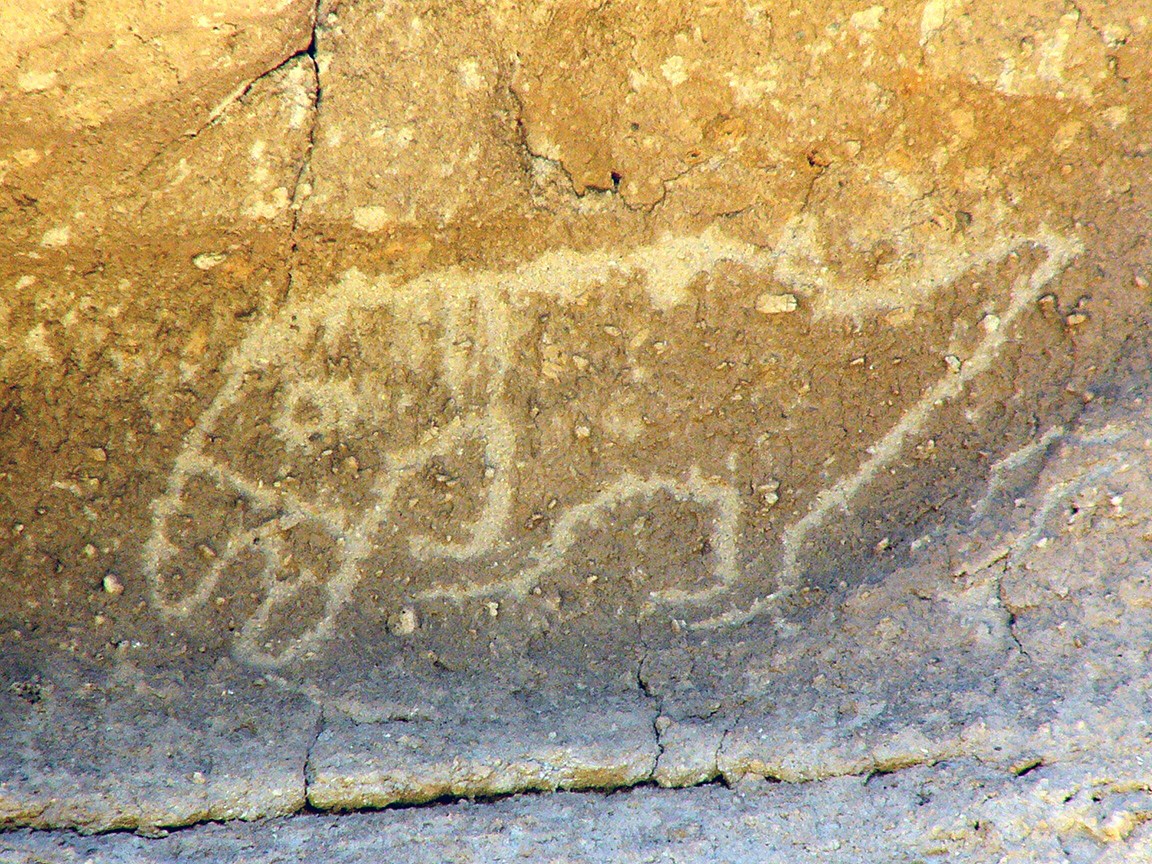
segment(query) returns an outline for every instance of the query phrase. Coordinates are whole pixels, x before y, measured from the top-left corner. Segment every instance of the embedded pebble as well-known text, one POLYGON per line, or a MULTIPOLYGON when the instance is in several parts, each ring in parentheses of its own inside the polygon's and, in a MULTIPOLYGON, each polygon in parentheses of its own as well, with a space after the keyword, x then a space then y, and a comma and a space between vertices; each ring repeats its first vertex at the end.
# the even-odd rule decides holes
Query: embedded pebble
POLYGON ((405 607, 389 617, 387 625, 390 633, 396 636, 409 636, 416 632, 419 626, 419 619, 414 609, 410 607, 405 607))
POLYGON ((778 294, 774 293, 764 293, 757 298, 756 307, 757 311, 763 314, 772 315, 787 313, 794 311, 799 307, 795 294, 787 293, 778 294))
POLYGON ((216 252, 204 252, 193 257, 192 261, 195 267, 203 271, 209 270, 221 264, 227 257, 226 253, 216 252))

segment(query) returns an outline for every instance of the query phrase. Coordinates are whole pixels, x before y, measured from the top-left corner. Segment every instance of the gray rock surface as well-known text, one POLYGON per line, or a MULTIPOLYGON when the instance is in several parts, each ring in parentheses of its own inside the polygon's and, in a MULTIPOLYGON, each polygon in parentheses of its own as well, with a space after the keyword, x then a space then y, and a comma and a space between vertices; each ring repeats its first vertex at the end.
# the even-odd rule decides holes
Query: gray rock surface
POLYGON ((714 785, 682 790, 643 788, 608 795, 564 793, 337 816, 311 814, 252 824, 229 823, 199 826, 153 840, 121 834, 96 837, 22 831, 0 836, 0 859, 7 864, 95 862, 269 861, 404 862, 439 864, 446 861, 481 862, 561 861, 576 864, 607 861, 635 864, 642 862, 793 862, 800 859, 833 862, 906 862, 940 860, 975 862, 1141 862, 1152 853, 1148 795, 1137 791, 1100 795, 1090 784, 1050 768, 1038 768, 1019 778, 966 759, 883 775, 849 776, 802 784, 747 781, 732 789, 714 785))
POLYGON ((305 803, 304 763, 315 736, 320 711, 306 699, 281 692, 228 663, 198 678, 171 667, 162 671, 142 671, 132 661, 132 655, 147 652, 148 645, 124 645, 114 676, 61 659, 45 664, 43 653, 20 654, 10 646, 5 655, 6 687, 0 693, 0 824, 50 828, 66 825, 85 831, 105 831, 124 828, 145 831, 212 820, 265 818, 297 812, 305 803))

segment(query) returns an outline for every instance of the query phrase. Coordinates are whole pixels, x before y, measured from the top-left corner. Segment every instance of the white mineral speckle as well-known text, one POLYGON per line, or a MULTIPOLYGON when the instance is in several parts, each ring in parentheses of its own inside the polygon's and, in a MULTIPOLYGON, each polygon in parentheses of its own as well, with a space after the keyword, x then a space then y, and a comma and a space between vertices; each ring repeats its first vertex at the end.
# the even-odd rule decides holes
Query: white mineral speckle
POLYGON ((353 211, 353 223, 357 229, 371 233, 379 231, 392 221, 390 213, 387 208, 379 206, 360 206, 353 211))
POLYGON ((475 60, 469 60, 459 64, 458 71, 461 82, 466 89, 475 90, 482 88, 485 83, 485 79, 479 68, 479 63, 475 60))
POLYGON ((879 27, 881 19, 885 12, 885 7, 881 5, 875 5, 864 10, 853 13, 850 17, 850 22, 852 26, 860 30, 868 32, 875 31, 879 27))
POLYGON ((47 248, 57 248, 62 247, 68 244, 71 238, 71 231, 70 227, 66 225, 54 227, 46 231, 42 236, 40 242, 41 246, 47 248))
POLYGON ((665 79, 673 86, 677 86, 685 82, 688 77, 685 61, 683 57, 678 55, 674 55, 667 58, 660 68, 665 79))
POLYGON ((45 324, 41 322, 29 331, 24 340, 25 348, 45 363, 50 365, 56 363, 56 357, 47 341, 48 332, 45 324))
POLYGON ((17 85, 23 92, 41 92, 49 89, 55 84, 57 77, 57 72, 53 70, 47 71, 30 71, 22 73, 18 76, 17 85))

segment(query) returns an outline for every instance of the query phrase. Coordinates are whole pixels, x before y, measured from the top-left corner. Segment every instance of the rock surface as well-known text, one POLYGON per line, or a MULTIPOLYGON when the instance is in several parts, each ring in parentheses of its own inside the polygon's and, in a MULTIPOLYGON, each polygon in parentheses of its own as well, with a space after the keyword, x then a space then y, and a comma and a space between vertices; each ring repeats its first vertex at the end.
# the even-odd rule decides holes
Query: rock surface
POLYGON ((564 793, 509 798, 483 803, 460 802, 431 809, 418 808, 334 816, 313 814, 263 822, 203 825, 154 840, 120 834, 84 838, 67 832, 15 832, 0 836, 0 860, 7 862, 175 862, 191 860, 305 862, 315 860, 319 848, 328 861, 493 862, 549 861, 588 862, 791 862, 800 857, 832 862, 901 862, 923 860, 1073 862, 1141 862, 1152 853, 1147 794, 1131 792, 1099 797, 1086 786, 1043 768, 1016 779, 966 759, 932 768, 922 767, 872 778, 850 777, 800 785, 747 782, 732 790, 712 785, 676 791, 644 788, 609 795, 564 793))
POLYGON ((83 841, 16 828, 158 831, 199 822, 505 795, 522 791, 731 785, 544 797, 341 818, 354 849, 394 852, 425 841, 497 861, 527 837, 554 857, 739 854, 750 849, 888 855, 888 821, 928 794, 901 838, 910 855, 1138 860, 1147 852, 1149 591, 1148 334, 1152 247, 1152 20, 1141 2, 686 3, 190 3, 158 10, 92 1, 6 5, 0 17, 0 439, 0 741, 0 848, 13 855, 179 856, 196 843, 302 844, 336 817, 194 829, 154 845, 122 836, 83 841), (546 826, 597 820, 596 845, 546 826))

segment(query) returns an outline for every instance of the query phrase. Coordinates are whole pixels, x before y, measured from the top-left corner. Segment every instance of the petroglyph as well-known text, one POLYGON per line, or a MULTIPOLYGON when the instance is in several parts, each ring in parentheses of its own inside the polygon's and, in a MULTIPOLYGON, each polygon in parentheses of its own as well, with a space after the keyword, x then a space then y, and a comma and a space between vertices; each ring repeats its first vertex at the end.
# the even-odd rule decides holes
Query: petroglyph
POLYGON ((652 521, 680 513, 700 542, 681 572, 653 573, 632 565, 646 608, 672 610, 705 628, 746 622, 802 583, 805 547, 895 460, 936 411, 992 365, 1041 291, 1081 251, 1078 241, 1046 231, 942 248, 869 285, 839 285, 809 221, 788 225, 773 248, 759 248, 710 229, 696 236, 670 236, 626 252, 556 250, 508 271, 443 270, 398 283, 350 270, 328 294, 295 302, 253 328, 225 365, 225 383, 185 439, 164 493, 153 504, 153 528, 143 556, 153 604, 164 618, 189 619, 237 584, 257 601, 237 630, 233 652, 245 662, 272 668, 307 656, 336 631, 338 616, 364 579, 403 585, 403 603, 495 601, 525 597, 581 565, 583 541, 598 530, 632 543, 652 521), (743 378, 710 396, 677 381, 667 358, 725 372, 735 363, 715 357, 712 342, 675 336, 709 324, 734 330, 738 323, 706 310, 725 278, 748 313, 740 336, 776 393, 798 405, 808 385, 780 384, 773 347, 788 341, 774 332, 838 316, 856 321, 925 300, 963 277, 1032 250, 1045 256, 993 305, 999 327, 980 327, 958 367, 942 364, 918 397, 902 405, 859 463, 829 475, 829 482, 790 523, 751 523, 775 457, 769 454, 750 468, 747 436, 759 433, 739 410, 763 400, 770 385, 743 378), (674 446, 650 438, 649 421, 678 386, 687 406, 711 424, 706 435, 674 446), (717 614, 722 599, 750 581, 745 559, 754 546, 775 549, 774 573, 756 572, 757 584, 772 587, 750 605, 717 614), (766 293, 795 298, 788 315, 762 315, 755 300, 766 293), (583 339, 593 320, 606 349, 583 339), (295 627, 291 639, 271 639, 287 620, 295 627), (525 390, 525 380, 547 384, 550 389, 525 390))
POLYGON ((987 515, 995 498, 1004 491, 1006 480, 1011 474, 1022 467, 1035 462, 1055 443, 1062 439, 1066 431, 1063 426, 1054 426, 1045 431, 1040 437, 1030 441, 1022 447, 999 460, 991 466, 986 490, 984 494, 973 506, 970 521, 975 522, 987 515))
POLYGON ((712 617, 693 626, 703 629, 744 623, 768 609, 773 601, 797 588, 801 577, 800 556, 806 541, 840 512, 846 512, 854 498, 901 452, 907 439, 922 430, 931 414, 944 403, 958 397, 968 382, 988 369, 1004 345, 1008 328, 1041 293, 1042 289, 1083 250, 1078 242, 1044 232, 1032 240, 1004 240, 984 252, 981 263, 972 262, 974 267, 1006 257, 1025 243, 1034 243, 1047 251, 1048 257, 1028 276, 1020 276, 1012 288, 1009 305, 999 317, 1000 326, 985 329, 985 335, 970 357, 956 369, 951 363, 946 373, 914 404, 886 434, 869 448, 870 455, 851 476, 818 493, 816 505, 794 524, 785 529, 782 544, 784 552, 780 572, 780 586, 776 592, 755 602, 746 609, 712 617))

